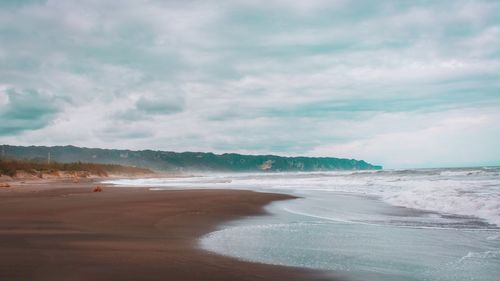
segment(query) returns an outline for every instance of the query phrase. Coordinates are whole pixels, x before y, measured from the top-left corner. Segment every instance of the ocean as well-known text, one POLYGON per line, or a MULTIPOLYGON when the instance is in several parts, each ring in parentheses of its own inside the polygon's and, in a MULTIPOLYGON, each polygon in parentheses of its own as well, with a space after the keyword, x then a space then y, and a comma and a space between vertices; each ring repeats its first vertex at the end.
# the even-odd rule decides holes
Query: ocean
POLYGON ((294 173, 222 174, 205 174, 175 178, 127 179, 106 181, 110 183, 125 186, 150 186, 152 190, 203 188, 249 189, 257 191, 285 193, 299 197, 298 199, 275 202, 266 207, 270 215, 252 217, 230 222, 201 238, 199 244, 204 249, 243 260, 324 270, 356 280, 475 280, 488 281, 499 280, 500 272, 500 168, 496 167, 474 168, 386 170, 380 171, 353 171, 294 173))

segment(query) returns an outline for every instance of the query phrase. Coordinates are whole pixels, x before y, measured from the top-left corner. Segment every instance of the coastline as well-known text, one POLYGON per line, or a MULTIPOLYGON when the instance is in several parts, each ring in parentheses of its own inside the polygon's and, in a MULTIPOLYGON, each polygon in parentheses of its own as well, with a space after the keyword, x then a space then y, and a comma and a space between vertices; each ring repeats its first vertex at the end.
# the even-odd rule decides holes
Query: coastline
POLYGON ((196 246, 198 239, 224 222, 252 215, 265 214, 262 207, 273 201, 294 198, 288 195, 237 190, 190 190, 150 191, 146 188, 124 188, 104 186, 104 191, 96 193, 90 192, 94 183, 90 178, 77 183, 66 180, 50 180, 25 182, 19 187, 14 182, 10 188, 0 188, 0 280, 337 280, 319 271, 246 262, 208 252, 196 246))

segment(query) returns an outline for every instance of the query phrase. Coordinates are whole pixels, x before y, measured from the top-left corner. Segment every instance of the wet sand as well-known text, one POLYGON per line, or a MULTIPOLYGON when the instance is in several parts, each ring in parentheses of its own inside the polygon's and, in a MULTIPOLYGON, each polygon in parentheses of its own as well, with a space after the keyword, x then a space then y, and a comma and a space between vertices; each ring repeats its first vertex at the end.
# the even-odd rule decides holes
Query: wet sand
POLYGON ((335 280, 321 272, 240 261, 201 250, 196 246, 198 238, 216 228, 218 224, 249 215, 263 214, 263 206, 275 200, 293 199, 287 195, 230 190, 149 191, 145 188, 121 188, 105 186, 103 192, 91 193, 92 183, 88 181, 75 184, 68 181, 54 181, 14 184, 8 188, 0 188, 0 280, 48 280, 52 281, 85 280, 295 280, 335 280))

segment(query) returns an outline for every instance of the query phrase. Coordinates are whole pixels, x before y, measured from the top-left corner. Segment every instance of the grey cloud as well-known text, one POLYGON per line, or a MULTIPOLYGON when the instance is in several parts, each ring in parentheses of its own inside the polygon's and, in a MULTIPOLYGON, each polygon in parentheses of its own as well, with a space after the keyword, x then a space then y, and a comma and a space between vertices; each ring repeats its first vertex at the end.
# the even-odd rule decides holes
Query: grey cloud
POLYGON ((119 1, 33 0, 29 1, 0 1, 0 87, 43 89, 58 96, 57 100, 45 92, 16 90, 16 95, 0 101, 0 139, 4 141, 31 144, 43 141, 49 144, 66 144, 74 140, 81 144, 131 146, 138 148, 199 149, 225 151, 306 153, 317 146, 337 144, 406 129, 409 122, 421 126, 420 117, 445 111, 478 108, 478 112, 484 112, 484 106, 499 104, 499 40, 498 1, 416 1, 409 3, 398 1, 308 1, 259 0, 253 1, 144 1, 127 0, 119 1), (66 114, 43 130, 56 116, 62 105, 66 114), (67 132, 78 125, 78 132, 67 132))
POLYGON ((114 114, 113 117, 117 119, 117 121, 123 120, 128 121, 136 121, 149 120, 156 116, 162 116, 171 115, 182 112, 185 108, 185 104, 184 99, 178 96, 159 96, 141 95, 135 103, 132 108, 121 110, 114 114))
POLYGON ((146 128, 137 128, 139 127, 130 128, 129 126, 113 124, 113 126, 107 126, 104 130, 100 130, 97 134, 102 138, 111 141, 118 139, 136 139, 149 138, 154 136, 154 133, 150 130, 146 128))
POLYGON ((6 95, 8 102, 0 107, 0 135, 9 135, 18 134, 26 130, 34 130, 42 128, 49 124, 60 110, 56 98, 47 95, 33 89, 18 89, 10 88, 3 92, 2 95, 6 95))
POLYGON ((137 101, 136 105, 136 109, 147 114, 155 114, 166 115, 180 112, 184 109, 184 104, 182 99, 177 97, 156 97, 154 98, 142 97, 137 101))

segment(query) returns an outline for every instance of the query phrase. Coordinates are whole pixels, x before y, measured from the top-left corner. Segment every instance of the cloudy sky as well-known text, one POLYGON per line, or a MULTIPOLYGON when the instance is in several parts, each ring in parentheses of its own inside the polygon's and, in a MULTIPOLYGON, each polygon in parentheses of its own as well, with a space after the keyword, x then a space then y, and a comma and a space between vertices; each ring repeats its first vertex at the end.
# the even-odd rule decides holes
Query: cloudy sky
POLYGON ((291 155, 332 156, 363 159, 390 168, 500 164, 500 1, 396 1, 272 0, 236 1, 48 0, 1 0, 0 5, 0 143, 20 145, 61 145, 70 144, 89 147, 204 151, 291 155))

